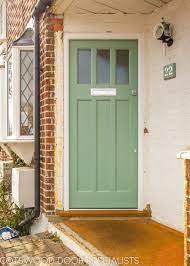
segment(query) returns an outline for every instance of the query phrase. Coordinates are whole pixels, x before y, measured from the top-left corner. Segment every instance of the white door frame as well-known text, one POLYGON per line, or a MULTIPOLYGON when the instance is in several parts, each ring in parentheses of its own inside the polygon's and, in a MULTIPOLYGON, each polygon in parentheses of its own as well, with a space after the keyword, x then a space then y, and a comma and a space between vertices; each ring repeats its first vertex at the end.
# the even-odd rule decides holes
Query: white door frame
POLYGON ((64 210, 67 211, 70 209, 69 206, 69 90, 70 86, 69 81, 70 80, 69 75, 69 44, 71 40, 129 40, 133 39, 138 40, 138 102, 138 210, 143 210, 144 206, 143 201, 143 149, 144 127, 144 105, 143 103, 144 99, 143 95, 144 79, 145 72, 144 71, 145 67, 144 55, 144 34, 134 34, 130 35, 124 34, 118 34, 106 33, 102 34, 96 33, 76 33, 64 33, 64 151, 63 188, 64 194, 63 198, 63 202, 64 210))

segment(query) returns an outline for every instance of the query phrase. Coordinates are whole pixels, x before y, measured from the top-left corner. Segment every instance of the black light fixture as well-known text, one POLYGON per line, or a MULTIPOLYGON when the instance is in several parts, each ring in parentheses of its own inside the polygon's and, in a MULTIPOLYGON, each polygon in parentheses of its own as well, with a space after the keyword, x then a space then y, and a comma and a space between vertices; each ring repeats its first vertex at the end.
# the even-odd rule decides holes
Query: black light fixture
POLYGON ((165 22, 164 18, 162 18, 162 22, 156 25, 154 29, 154 38, 158 39, 156 40, 161 40, 162 42, 167 44, 168 47, 172 46, 174 41, 172 37, 173 34, 172 29, 172 25, 170 23, 166 22, 165 22))

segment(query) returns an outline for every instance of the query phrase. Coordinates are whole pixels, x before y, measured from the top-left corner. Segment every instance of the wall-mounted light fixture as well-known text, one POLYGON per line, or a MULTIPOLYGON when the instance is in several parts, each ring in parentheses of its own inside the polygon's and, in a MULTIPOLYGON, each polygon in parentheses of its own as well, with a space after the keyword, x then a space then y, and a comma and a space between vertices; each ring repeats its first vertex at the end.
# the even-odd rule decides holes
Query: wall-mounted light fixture
POLYGON ((170 23, 166 22, 165 22, 164 18, 162 18, 162 22, 158 24, 154 27, 154 30, 153 35, 155 39, 160 40, 164 43, 166 43, 168 47, 172 46, 174 41, 173 39, 173 35, 172 26, 170 23))

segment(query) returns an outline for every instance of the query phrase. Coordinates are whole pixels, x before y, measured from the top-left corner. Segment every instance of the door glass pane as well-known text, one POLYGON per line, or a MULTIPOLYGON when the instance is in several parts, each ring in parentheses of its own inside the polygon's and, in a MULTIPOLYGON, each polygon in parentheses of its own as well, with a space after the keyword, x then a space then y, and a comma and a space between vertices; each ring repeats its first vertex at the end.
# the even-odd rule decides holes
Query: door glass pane
POLYGON ((90 84, 91 82, 91 50, 89 49, 78 49, 78 83, 81 84, 90 84))
POLYGON ((29 51, 21 51, 20 56, 20 67, 21 65, 20 72, 20 98, 21 96, 20 103, 20 134, 26 136, 33 135, 33 92, 34 88, 33 79, 33 71, 34 73, 33 64, 33 51, 27 50, 29 51))
POLYGON ((98 84, 102 84, 106 83, 106 84, 110 83, 110 50, 108 49, 98 49, 97 52, 97 82, 98 84))
POLYGON ((129 51, 127 50, 117 50, 116 53, 116 83, 119 84, 128 84, 129 82, 129 51))

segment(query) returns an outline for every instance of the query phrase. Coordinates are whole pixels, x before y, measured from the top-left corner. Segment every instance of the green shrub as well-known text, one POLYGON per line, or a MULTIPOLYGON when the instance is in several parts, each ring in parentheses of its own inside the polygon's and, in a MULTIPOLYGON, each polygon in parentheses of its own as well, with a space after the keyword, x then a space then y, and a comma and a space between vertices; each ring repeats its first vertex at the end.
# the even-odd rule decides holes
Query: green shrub
POLYGON ((8 226, 14 229, 19 231, 21 235, 24 235, 29 233, 29 229, 25 227, 21 227, 19 226, 20 222, 24 220, 26 216, 26 212, 24 208, 18 208, 13 201, 11 196, 10 189, 10 180, 4 178, 2 182, 0 184, 0 227, 8 226))
MULTIPOLYGON (((30 231, 30 227, 32 223, 32 221, 26 225, 20 227, 20 223, 24 220, 33 215, 33 207, 32 209, 28 209, 20 208, 16 206, 12 199, 11 190, 11 182, 12 178, 4 177, 2 182, 0 182, 0 227, 8 226, 20 232, 20 235, 28 235, 30 231)), ((13 166, 14 168, 25 167, 29 167, 33 165, 28 166, 7 144, 4 146, 6 146, 9 152, 13 162, 13 166)))

